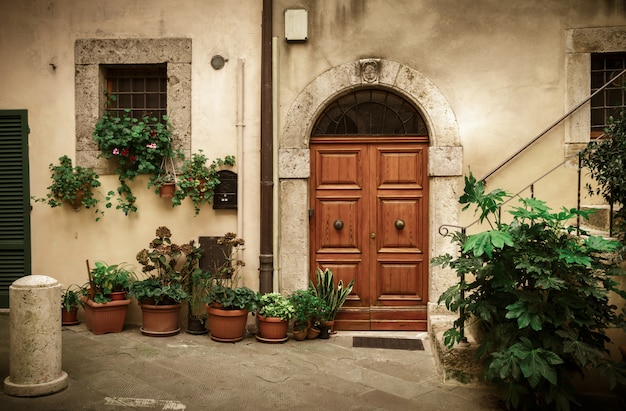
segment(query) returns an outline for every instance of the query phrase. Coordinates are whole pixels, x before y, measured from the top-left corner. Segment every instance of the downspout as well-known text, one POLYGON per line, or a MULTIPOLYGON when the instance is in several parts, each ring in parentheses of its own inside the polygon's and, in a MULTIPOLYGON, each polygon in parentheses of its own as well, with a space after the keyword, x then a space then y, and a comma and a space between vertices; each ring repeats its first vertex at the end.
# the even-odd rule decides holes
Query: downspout
MULTIPOLYGON (((237 226, 237 233, 239 238, 245 238, 244 227, 244 191, 243 187, 244 181, 244 167, 245 163, 244 158, 244 129, 245 125, 244 108, 244 77, 245 60, 241 57, 238 61, 237 82, 237 116, 236 120, 237 134, 237 155, 236 160, 238 165, 237 203, 238 201, 237 226)), ((243 260, 243 249, 241 249, 239 258, 243 260)))
POLYGON ((272 122, 273 118, 272 95, 272 0, 263 0, 262 21, 261 76, 261 105, 260 116, 261 124, 260 149, 261 153, 260 176, 260 221, 259 290, 262 293, 272 292, 273 288, 273 166, 273 131, 272 122))
POLYGON ((274 188, 273 195, 273 215, 274 221, 273 234, 273 253, 277 260, 277 264, 274 264, 273 286, 273 290, 280 291, 280 287, 279 283, 281 270, 280 266, 279 251, 279 235, 280 231, 279 226, 279 192, 280 190, 278 172, 278 150, 279 146, 278 139, 278 95, 279 74, 278 53, 278 37, 272 37, 272 81, 273 85, 272 89, 273 119, 272 117, 273 125, 273 181, 274 188))

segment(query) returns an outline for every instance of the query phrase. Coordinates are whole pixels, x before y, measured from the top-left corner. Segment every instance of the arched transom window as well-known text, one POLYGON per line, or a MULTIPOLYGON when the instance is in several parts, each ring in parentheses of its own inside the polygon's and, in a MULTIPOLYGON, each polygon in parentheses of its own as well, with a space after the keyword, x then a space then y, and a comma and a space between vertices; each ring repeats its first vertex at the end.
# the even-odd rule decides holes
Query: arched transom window
POLYGON ((370 136, 400 135, 405 136, 427 136, 428 132, 425 122, 419 113, 411 104, 401 97, 387 90, 369 89, 356 91, 339 98, 330 104, 320 116, 312 131, 313 136, 353 135, 370 136))

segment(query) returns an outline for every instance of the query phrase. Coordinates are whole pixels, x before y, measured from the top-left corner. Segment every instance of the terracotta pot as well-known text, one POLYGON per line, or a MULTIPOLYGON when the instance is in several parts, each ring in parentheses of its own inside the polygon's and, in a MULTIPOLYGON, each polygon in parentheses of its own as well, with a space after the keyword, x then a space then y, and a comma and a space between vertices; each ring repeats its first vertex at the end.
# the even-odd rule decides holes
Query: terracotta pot
POLYGON ((81 299, 84 303, 85 321, 87 328, 95 334, 100 334, 116 332, 121 332, 123 328, 126 316, 128 306, 132 301, 129 299, 117 301, 112 301, 105 303, 96 303, 92 300, 82 296, 81 299))
POLYGON ((166 183, 159 187, 159 194, 161 198, 171 198, 173 197, 176 190, 176 184, 174 183, 166 183))
POLYGON ((320 332, 321 331, 317 328, 313 327, 309 327, 307 335, 307 339, 311 340, 317 338, 320 332))
POLYGON ((293 335, 295 340, 300 341, 306 340, 308 332, 308 327, 302 330, 293 330, 293 335))
POLYGON ((80 189, 76 191, 76 197, 74 201, 70 202, 68 201, 74 211, 79 211, 82 205, 82 201, 85 195, 85 190, 81 189, 80 189))
POLYGON ((258 339, 264 342, 282 342, 288 339, 287 333, 288 329, 289 321, 278 318, 270 317, 265 317, 258 315, 259 324, 258 325, 258 339))
POLYGON ((78 307, 75 308, 68 312, 65 308, 62 308, 62 325, 74 325, 79 324, 78 317, 77 319, 78 311, 78 307))
POLYGON ((167 305, 161 305, 139 304, 142 311, 142 325, 141 330, 142 334, 152 336, 169 336, 177 334, 180 330, 179 323, 179 315, 182 304, 167 305))
POLYGON ((220 342, 234 342, 241 341, 244 337, 247 322, 248 310, 228 310, 211 307, 207 303, 206 308, 208 315, 210 334, 211 339, 220 342))
POLYGON ((122 291, 118 292, 112 292, 109 296, 113 302, 114 301, 125 300, 126 298, 126 291, 122 291))

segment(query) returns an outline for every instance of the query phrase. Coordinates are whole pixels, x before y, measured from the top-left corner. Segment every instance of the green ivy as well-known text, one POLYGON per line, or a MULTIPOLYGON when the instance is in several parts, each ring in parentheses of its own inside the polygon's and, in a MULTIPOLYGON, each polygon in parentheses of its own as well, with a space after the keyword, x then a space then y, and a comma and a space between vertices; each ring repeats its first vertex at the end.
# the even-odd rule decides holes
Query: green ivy
MULTIPOLYGON (((172 126, 165 115, 160 119, 155 117, 145 116, 141 119, 133 118, 130 109, 125 109, 123 117, 117 117, 107 112, 97 122, 93 135, 93 140, 97 143, 103 157, 116 162, 116 173, 119 177, 120 185, 117 190, 118 202, 116 208, 121 210, 127 215, 138 210, 135 204, 136 199, 127 183, 139 175, 144 174, 156 175, 160 172, 163 159, 174 156, 172 145, 172 126)), ((108 194, 107 200, 111 200, 117 194, 111 190, 108 194)), ((115 96, 109 96, 110 99, 115 100, 115 96)))
POLYGON ((500 189, 485 193, 483 183, 477 181, 471 174, 465 178, 465 189, 460 201, 466 209, 474 205, 482 221, 487 222, 491 229, 476 234, 452 233, 451 238, 459 246, 460 254, 456 256, 447 254, 432 259, 433 264, 451 268, 465 279, 444 292, 438 300, 451 310, 464 309, 464 313, 444 335, 444 343, 450 347, 461 340, 461 328, 471 322, 483 331, 476 357, 485 365, 485 379, 499 387, 507 406, 514 409, 549 409, 568 410, 570 402, 574 401, 573 375, 594 368, 608 376, 611 384, 626 383, 625 364, 613 362, 605 349, 607 329, 625 326, 625 318, 609 301, 610 292, 626 299, 626 293, 618 288, 613 276, 623 275, 611 259, 620 245, 617 241, 587 235, 577 236, 568 222, 578 216, 587 217, 588 213, 574 209, 553 212, 543 201, 531 198, 518 198, 521 205, 510 210, 511 220, 508 224, 502 221, 499 209, 510 196, 500 189))

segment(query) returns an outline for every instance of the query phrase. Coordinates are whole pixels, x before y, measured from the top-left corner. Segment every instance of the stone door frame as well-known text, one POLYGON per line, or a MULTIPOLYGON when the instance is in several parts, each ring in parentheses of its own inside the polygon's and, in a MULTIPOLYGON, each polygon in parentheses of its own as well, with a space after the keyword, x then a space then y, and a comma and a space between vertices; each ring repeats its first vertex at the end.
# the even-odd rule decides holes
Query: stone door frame
MULTIPOLYGON (((329 102, 341 95, 356 88, 382 88, 390 90, 404 97, 418 108, 428 126, 430 143, 428 154, 428 169, 430 190, 429 215, 429 256, 434 257, 448 252, 455 253, 455 246, 438 232, 441 225, 457 225, 459 220, 458 200, 462 186, 463 154, 457 122, 450 104, 435 84, 415 69, 397 62, 381 59, 361 59, 331 68, 316 78, 299 93, 286 113, 285 122, 279 136, 278 163, 278 219, 279 229, 277 265, 279 291, 289 292, 308 287, 310 252, 308 219, 310 163, 309 138, 317 118, 329 102)), ((453 271, 429 265, 429 314, 450 314, 436 302, 443 291, 458 281, 453 271)))

